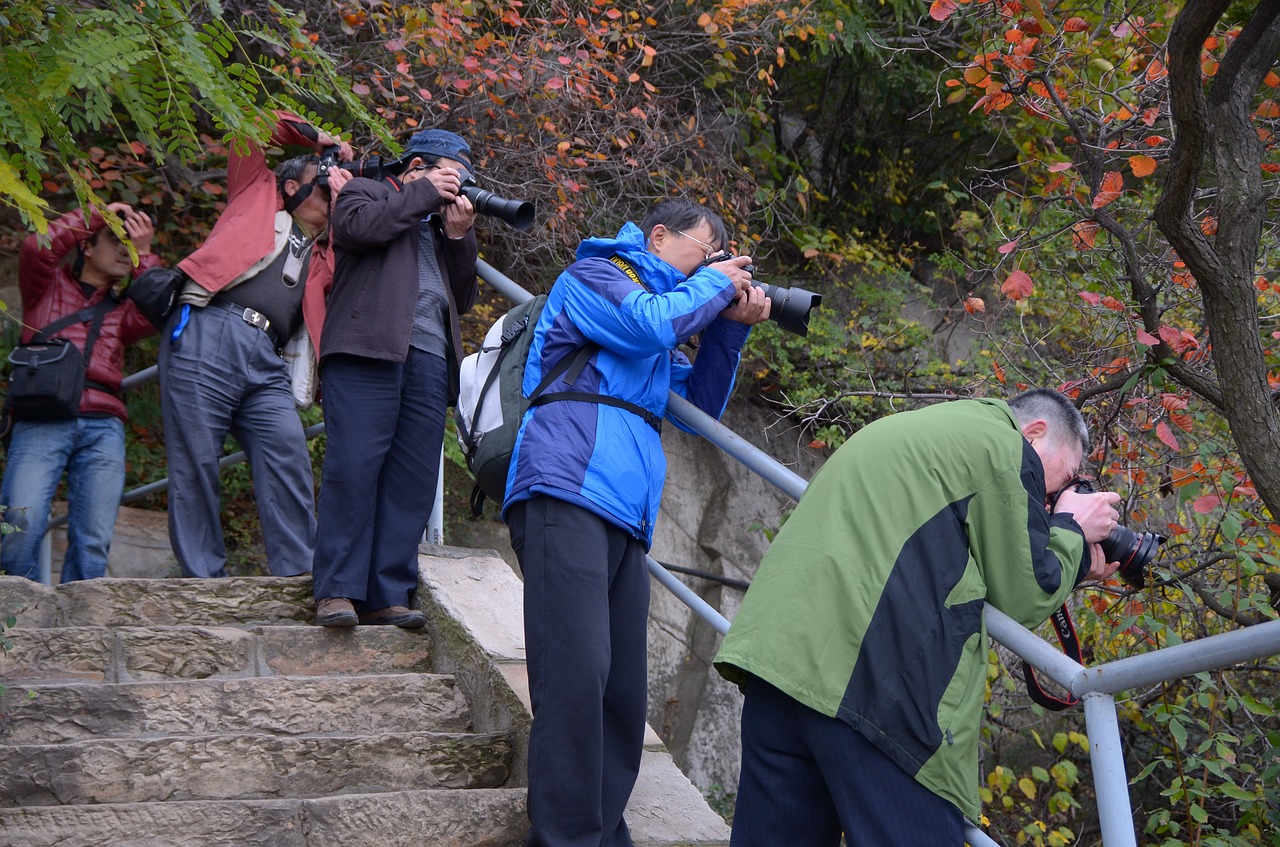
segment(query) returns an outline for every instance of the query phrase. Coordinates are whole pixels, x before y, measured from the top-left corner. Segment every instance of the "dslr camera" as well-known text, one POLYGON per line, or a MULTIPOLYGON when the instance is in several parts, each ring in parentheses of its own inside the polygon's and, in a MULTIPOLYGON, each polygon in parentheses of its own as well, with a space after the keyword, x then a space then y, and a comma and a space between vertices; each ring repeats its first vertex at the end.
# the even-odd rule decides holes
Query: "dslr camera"
MULTIPOLYGON (((520 231, 528 230, 534 222, 535 208, 532 202, 525 200, 515 200, 504 198, 477 185, 475 177, 466 170, 461 170, 462 186, 460 193, 471 201, 477 213, 498 218, 520 231)), ((315 183, 327 188, 330 170, 339 167, 355 176, 378 180, 402 174, 414 157, 413 154, 397 159, 383 159, 377 155, 342 163, 337 157, 338 147, 326 148, 320 156, 315 183)))
MULTIPOLYGON (((1146 583, 1146 571, 1150 562, 1158 553, 1159 546, 1167 539, 1153 532, 1136 532, 1122 525, 1116 527, 1100 544, 1108 562, 1120 562, 1118 574, 1123 582, 1134 588, 1143 588, 1146 583)), ((1078 478, 1069 483, 1067 487, 1084 494, 1095 493, 1095 489, 1085 480, 1078 478)))
MULTIPOLYGON (((777 323, 781 329, 800 336, 807 336, 811 310, 821 305, 822 295, 799 287, 790 288, 769 284, 759 284, 753 281, 752 286, 763 290, 772 303, 769 319, 777 323)), ((732 258, 733 254, 723 251, 705 259, 699 267, 706 266, 732 258)), ((744 269, 755 276, 755 265, 747 265, 744 269)))

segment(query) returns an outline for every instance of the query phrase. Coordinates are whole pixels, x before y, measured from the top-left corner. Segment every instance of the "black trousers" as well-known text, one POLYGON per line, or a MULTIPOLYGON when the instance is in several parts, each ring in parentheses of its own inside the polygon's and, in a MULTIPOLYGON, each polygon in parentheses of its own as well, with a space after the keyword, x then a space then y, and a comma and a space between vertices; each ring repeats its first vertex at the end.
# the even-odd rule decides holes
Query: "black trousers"
POLYGON ((344 597, 354 601, 359 612, 410 604, 418 579, 418 546, 434 505, 447 406, 448 374, 445 359, 411 348, 403 364, 347 355, 328 356, 321 365, 327 442, 318 508, 318 528, 313 570, 315 598, 344 597))
POLYGON ((960 847, 964 842, 964 817, 956 806, 928 790, 850 725, 813 710, 763 680, 749 676, 742 715, 742 763, 730 847, 838 847, 842 831, 851 847, 960 847))
POLYGON ((539 497, 516 504, 508 512, 508 528, 523 572, 526 651, 533 716, 529 746, 528 811, 531 827, 526 843, 529 847, 629 847, 632 843, 623 815, 638 773, 643 748, 647 692, 646 651, 649 580, 643 543, 589 511, 555 498, 539 497))

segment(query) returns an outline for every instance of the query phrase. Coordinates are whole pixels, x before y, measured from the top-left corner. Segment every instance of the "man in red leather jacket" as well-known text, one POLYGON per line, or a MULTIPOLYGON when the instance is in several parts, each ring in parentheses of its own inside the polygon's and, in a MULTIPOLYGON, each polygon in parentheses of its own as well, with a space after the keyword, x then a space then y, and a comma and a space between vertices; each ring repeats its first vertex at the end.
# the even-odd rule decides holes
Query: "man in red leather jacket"
MULTIPOLYGON (((327 230, 331 199, 350 175, 339 167, 329 168, 327 186, 317 183, 319 159, 312 153, 285 160, 273 173, 259 145, 231 149, 227 172, 227 205, 203 245, 177 265, 189 278, 162 334, 159 357, 162 405, 170 486, 168 513, 170 540, 185 577, 225 577, 226 553, 222 534, 218 464, 228 432, 245 451, 251 468, 269 569, 274 576, 310 574, 316 527, 312 467, 291 387, 290 371, 280 353, 287 342, 306 329, 317 350, 323 323, 325 294, 332 283, 333 265, 327 230)), ((272 146, 308 148, 316 152, 337 146, 339 159, 350 161, 352 148, 294 116, 280 111, 271 139, 272 146)))
MULTIPOLYGON (((156 331, 131 302, 116 299, 112 285, 160 263, 151 252, 153 225, 149 217, 123 203, 112 203, 107 208, 120 217, 139 260, 134 268, 128 246, 120 241, 96 210, 87 219, 81 211, 70 212, 50 224, 47 247, 34 233, 25 240, 19 257, 19 279, 24 321, 23 342, 30 341, 37 332, 60 318, 107 301, 109 307, 86 365, 85 384, 77 417, 64 420, 14 420, 0 499, 7 509, 4 519, 24 531, 5 535, 0 546, 0 567, 8 574, 39 579, 38 551, 47 527, 50 505, 64 470, 67 475, 69 510, 67 529, 68 544, 61 572, 61 582, 100 577, 105 571, 125 476, 125 406, 119 394, 125 347, 156 331)), ((83 352, 90 329, 90 322, 73 323, 52 335, 68 340, 83 352)))

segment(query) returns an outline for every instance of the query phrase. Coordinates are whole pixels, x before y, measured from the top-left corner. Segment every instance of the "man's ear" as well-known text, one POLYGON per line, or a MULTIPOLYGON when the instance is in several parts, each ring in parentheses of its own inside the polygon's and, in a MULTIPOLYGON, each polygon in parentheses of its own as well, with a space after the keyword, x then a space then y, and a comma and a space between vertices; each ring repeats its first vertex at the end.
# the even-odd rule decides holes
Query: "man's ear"
POLYGON ((1022 427, 1022 434, 1029 440, 1031 440, 1044 437, 1048 430, 1048 422, 1042 419, 1038 419, 1030 422, 1022 427))
POLYGON ((292 198, 297 193, 301 186, 299 181, 292 179, 288 179, 284 181, 283 190, 285 200, 292 198))

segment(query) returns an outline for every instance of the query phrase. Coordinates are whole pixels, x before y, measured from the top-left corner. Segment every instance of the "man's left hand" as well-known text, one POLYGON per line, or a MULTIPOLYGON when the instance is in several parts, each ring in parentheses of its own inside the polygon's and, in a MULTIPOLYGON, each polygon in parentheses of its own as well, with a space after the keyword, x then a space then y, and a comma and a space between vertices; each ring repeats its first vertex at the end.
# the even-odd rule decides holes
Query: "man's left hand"
POLYGON ((451 239, 461 239, 472 229, 476 215, 476 211, 470 200, 464 195, 458 194, 452 203, 443 207, 444 227, 445 235, 451 239))
POLYGON ((771 300, 765 296, 763 288, 748 286, 729 307, 721 312, 719 316, 750 326, 760 323, 769 318, 771 307, 771 300))

